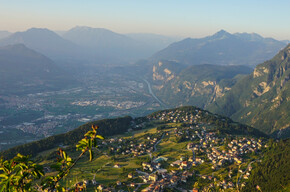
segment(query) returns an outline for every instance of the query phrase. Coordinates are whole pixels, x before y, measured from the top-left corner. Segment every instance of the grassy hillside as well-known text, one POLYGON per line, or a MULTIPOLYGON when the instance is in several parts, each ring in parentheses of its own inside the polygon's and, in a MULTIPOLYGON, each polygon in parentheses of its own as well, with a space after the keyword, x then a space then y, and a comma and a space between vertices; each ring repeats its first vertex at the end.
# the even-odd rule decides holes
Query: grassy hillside
MULTIPOLYGON (((265 149, 266 135, 251 127, 237 123, 226 117, 214 114, 196 107, 187 106, 173 109, 169 109, 155 112, 146 116, 133 119, 129 117, 102 120, 89 123, 82 126, 73 131, 14 148, 2 153, 5 158, 13 156, 17 152, 33 155, 33 159, 45 168, 45 176, 52 176, 56 174, 54 163, 57 157, 56 148, 62 147, 74 160, 78 157, 80 152, 75 150, 75 143, 83 137, 84 133, 91 129, 91 125, 99 125, 98 134, 106 136, 104 140, 98 143, 98 148, 94 149, 95 155, 93 161, 89 163, 86 156, 82 157, 65 178, 60 182, 64 187, 71 188, 78 183, 82 185, 86 182, 87 191, 95 191, 100 184, 108 190, 122 190, 129 191, 133 190, 140 191, 149 187, 159 187, 170 188, 175 191, 182 189, 191 190, 194 184, 199 190, 217 190, 225 188, 234 190, 234 183, 238 178, 241 170, 247 171, 247 167, 254 159, 259 159, 265 149), (213 187, 213 183, 218 184, 213 187)), ((246 179, 238 179, 245 184, 246 179)))
MULTIPOLYGON (((212 175, 221 186, 224 178, 232 190, 233 188, 232 184, 238 176, 238 169, 246 169, 247 165, 254 158, 258 158, 265 141, 264 134, 250 127, 236 123, 228 118, 212 114, 209 112, 196 107, 187 106, 178 108, 159 111, 152 113, 146 117, 134 119, 131 124, 133 129, 132 131, 105 138, 99 145, 95 158, 92 162, 88 163, 86 158, 82 158, 62 183, 65 187, 70 187, 74 184, 87 180, 87 181, 96 180, 97 186, 90 183, 86 186, 88 191, 94 191, 100 183, 108 189, 126 190, 133 189, 140 191, 146 188, 151 184, 157 186, 169 187, 170 183, 169 178, 177 176, 179 182, 173 185, 173 189, 181 188, 190 190, 195 182, 199 189, 205 189, 211 186, 212 181, 201 179, 212 175), (210 168, 218 164, 208 158, 217 148, 228 161, 214 169, 210 168), (166 170, 164 176, 167 181, 162 184, 158 182, 145 182, 142 180, 150 175, 158 174, 158 180, 162 180, 161 174, 157 173, 159 169, 166 170), (181 158, 185 159, 190 165, 181 169, 170 164, 181 158), (245 146, 240 150, 236 150, 232 151, 228 145, 231 141, 240 143, 235 148, 239 146, 245 146), (187 172, 194 174, 188 177, 186 183, 179 181, 183 177, 179 176, 187 172), (153 164, 151 158, 156 159, 160 157, 167 159, 166 162, 162 160, 156 169, 157 163, 153 164), (141 165, 145 162, 152 163, 153 170, 148 170, 141 165), (190 144, 196 145, 200 149, 187 149, 190 144), (238 155, 241 161, 240 164, 234 162, 234 158, 238 155), (228 178, 229 170, 233 170, 231 178, 228 178), (130 187, 130 183, 136 183, 135 187, 130 187), (128 178, 128 174, 132 174, 134 178, 128 178), (116 185, 116 181, 121 181, 121 185, 116 185), (256 151, 256 153, 250 153, 250 147, 252 151, 256 151), (232 158, 227 150, 232 152, 232 158), (193 160, 186 160, 192 158, 193 160)), ((36 159, 40 161, 43 166, 48 167, 52 163, 56 156, 54 149, 39 152, 36 159)), ((74 147, 71 145, 64 148, 74 158, 78 156, 78 152, 75 152, 74 147)), ((48 176, 54 174, 54 172, 47 172, 48 176)))

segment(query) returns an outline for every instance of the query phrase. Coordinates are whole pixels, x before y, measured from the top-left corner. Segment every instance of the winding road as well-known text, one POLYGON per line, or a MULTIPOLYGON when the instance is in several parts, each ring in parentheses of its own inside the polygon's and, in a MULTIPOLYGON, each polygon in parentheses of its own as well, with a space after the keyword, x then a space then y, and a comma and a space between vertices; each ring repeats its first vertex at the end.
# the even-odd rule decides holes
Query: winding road
POLYGON ((164 136, 167 132, 163 133, 163 134, 158 142, 157 141, 153 147, 154 147, 153 153, 154 152, 157 150, 156 146, 160 143, 164 136))
POLYGON ((149 92, 156 101, 162 106, 166 108, 168 108, 168 106, 161 101, 153 92, 151 86, 151 84, 145 79, 142 80, 145 81, 148 87, 149 92))
POLYGON ((252 163, 256 162, 257 161, 261 161, 259 160, 254 160, 250 162, 244 172, 243 171, 238 179, 237 185, 238 184, 239 186, 240 180, 241 180, 243 175, 247 172, 252 163))

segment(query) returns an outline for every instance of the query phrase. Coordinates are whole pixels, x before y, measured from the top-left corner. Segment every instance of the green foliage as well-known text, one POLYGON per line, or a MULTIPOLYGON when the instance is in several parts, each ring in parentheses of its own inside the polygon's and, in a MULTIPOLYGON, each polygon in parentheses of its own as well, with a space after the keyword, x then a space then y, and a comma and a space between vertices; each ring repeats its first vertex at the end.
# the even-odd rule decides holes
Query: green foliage
POLYGON ((251 191, 258 186, 263 191, 286 191, 290 190, 289 182, 290 180, 290 163, 289 165, 290 157, 290 139, 286 140, 282 140, 277 143, 270 140, 268 144, 269 146, 268 151, 264 155, 262 162, 256 164, 256 167, 254 168, 247 184, 242 191, 251 191))
POLYGON ((77 143, 79 144, 76 145, 77 150, 81 150, 82 152, 89 151, 90 159, 91 162, 93 158, 93 153, 92 149, 96 147, 97 147, 97 143, 96 139, 105 139, 102 136, 98 135, 97 136, 97 131, 96 131, 98 127, 92 125, 92 131, 88 131, 84 136, 86 137, 77 143))
POLYGON ((162 130, 172 128, 167 125, 161 125, 157 127, 157 130, 162 130))
POLYGON ((39 178, 44 175, 43 168, 39 165, 30 160, 29 161, 29 156, 24 156, 20 154, 18 154, 12 159, 4 161, 2 158, 0 161, 0 192, 17 191, 31 191, 31 184, 32 186, 34 180, 39 178))
MULTIPOLYGON (((103 137, 97 134, 97 126, 92 125, 92 130, 87 132, 84 139, 80 140, 76 146, 77 150, 83 151, 75 161, 64 151, 60 147, 58 150, 58 155, 57 162, 50 166, 52 169, 58 172, 56 175, 44 177, 43 167, 34 162, 29 159, 29 156, 26 156, 19 154, 13 158, 8 160, 3 160, 3 157, 0 161, 0 192, 15 192, 22 191, 20 192, 37 191, 67 191, 64 187, 59 184, 59 181, 69 174, 70 171, 76 164, 85 153, 89 151, 90 162, 93 158, 93 148, 97 147, 97 139, 104 139, 103 137), (37 185, 37 181, 41 178, 41 186, 37 185)), ((68 191, 78 191, 77 186, 76 189, 72 189, 68 191)))
POLYGON ((176 136, 175 139, 176 144, 177 143, 181 143, 181 142, 185 141, 185 136, 176 136))

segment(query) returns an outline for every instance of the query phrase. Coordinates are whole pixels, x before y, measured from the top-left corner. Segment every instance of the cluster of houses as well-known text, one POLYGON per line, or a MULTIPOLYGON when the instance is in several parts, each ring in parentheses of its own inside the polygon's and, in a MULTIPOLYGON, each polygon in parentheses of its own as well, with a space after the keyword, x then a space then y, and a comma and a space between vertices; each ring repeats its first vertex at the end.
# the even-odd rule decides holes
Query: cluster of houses
POLYGON ((145 104, 145 102, 141 101, 127 101, 109 100, 94 100, 88 101, 90 100, 86 100, 84 101, 75 101, 71 103, 72 105, 83 106, 89 106, 94 105, 108 107, 108 106, 113 107, 119 109, 129 109, 139 107, 145 104))
POLYGON ((220 138, 216 136, 215 132, 211 132, 207 133, 203 130, 201 132, 195 131, 197 136, 200 139, 198 144, 190 143, 187 146, 188 149, 204 153, 206 153, 208 158, 213 164, 212 169, 217 169, 215 168, 221 167, 227 163, 232 164, 230 163, 234 163, 241 164, 243 161, 243 155, 251 153, 257 153, 263 147, 263 143, 259 138, 259 140, 252 138, 246 138, 244 137, 239 139, 235 139, 228 141, 224 138, 220 138), (222 150, 220 149, 223 144, 228 144, 222 150))
POLYGON ((165 188, 172 188, 176 186, 180 183, 185 183, 191 178, 194 176, 194 171, 188 171, 191 167, 190 163, 186 163, 189 161, 186 161, 184 157, 180 157, 182 158, 177 162, 181 162, 179 163, 173 163, 172 165, 173 167, 177 166, 181 166, 183 167, 179 170, 177 169, 173 169, 170 171, 167 169, 162 168, 161 164, 157 162, 160 161, 167 161, 167 158, 162 157, 158 157, 150 163, 146 162, 142 163, 143 170, 148 171, 150 172, 148 173, 143 173, 143 175, 138 177, 142 178, 144 184, 145 183, 150 183, 150 185, 142 191, 161 191, 165 188))
MULTIPOLYGON (((169 173, 167 173, 155 174, 149 175, 148 180, 149 178, 150 185, 142 191, 145 192, 155 192, 163 191, 164 188, 174 188, 178 183, 182 182, 186 183, 189 178, 193 177, 193 173, 187 172, 189 171, 184 171, 180 173, 176 172, 177 171, 173 171, 169 173)), ((143 182, 147 181, 148 182, 146 178, 144 178, 145 181, 143 182)))
POLYGON ((259 149, 260 150, 263 145, 261 140, 256 141, 255 139, 242 138, 237 140, 235 139, 231 141, 227 145, 226 149, 220 150, 216 147, 212 147, 207 150, 209 150, 207 154, 208 159, 212 161, 213 165, 213 169, 215 169, 219 166, 223 166, 226 163, 231 163, 236 162, 234 163, 241 164, 243 161, 243 157, 245 154, 252 153, 257 153, 259 149))
POLYGON ((166 122, 171 122, 176 123, 183 122, 196 123, 201 116, 203 112, 203 111, 197 109, 194 111, 188 112, 180 110, 176 110, 166 111, 159 113, 156 114, 148 118, 151 119, 157 119, 162 120, 166 122))
POLYGON ((109 150, 111 154, 134 155, 132 156, 136 157, 152 153, 154 151, 154 147, 160 139, 161 138, 161 134, 157 134, 151 135, 147 134, 150 136, 147 136, 145 140, 139 143, 136 139, 130 138, 125 139, 121 138, 114 138, 101 142, 103 143, 99 146, 107 147, 109 150))
MULTIPOLYGON (((199 142, 192 143, 188 143, 187 148, 189 150, 195 151, 199 153, 206 154, 207 158, 212 164, 212 169, 215 170, 228 165, 234 163, 238 165, 244 163, 243 157, 250 153, 258 153, 264 145, 262 140, 258 139, 242 137, 243 138, 229 140, 229 141, 224 138, 220 138, 217 136, 215 131, 209 132, 207 134, 205 126, 203 126, 203 123, 196 124, 200 118, 202 114, 202 111, 196 110, 192 113, 186 112, 179 110, 173 110, 171 111, 163 112, 155 115, 150 119, 155 119, 162 120, 168 122, 184 122, 195 123, 194 127, 193 125, 183 129, 175 129, 174 132, 176 136, 184 136, 188 140, 195 140, 195 138, 199 138, 199 142), (220 148, 226 144, 226 147, 220 148)), ((199 164, 204 163, 204 159, 197 157, 195 159, 189 158, 189 160, 187 161, 178 160, 172 163, 171 162, 171 166, 178 166, 182 170, 188 166, 196 166, 199 164)), ((233 189, 235 186, 232 181, 222 180, 223 181, 217 181, 216 185, 221 187, 224 189, 233 189)), ((242 174, 242 178, 245 180, 249 178, 252 167, 250 166, 245 171, 239 170, 240 174, 242 174)), ((213 176, 197 175, 204 179, 212 180, 213 176)), ((229 171, 229 175, 228 173, 229 180, 232 178, 232 171, 229 171)), ((245 181, 240 185, 245 186, 245 181)))

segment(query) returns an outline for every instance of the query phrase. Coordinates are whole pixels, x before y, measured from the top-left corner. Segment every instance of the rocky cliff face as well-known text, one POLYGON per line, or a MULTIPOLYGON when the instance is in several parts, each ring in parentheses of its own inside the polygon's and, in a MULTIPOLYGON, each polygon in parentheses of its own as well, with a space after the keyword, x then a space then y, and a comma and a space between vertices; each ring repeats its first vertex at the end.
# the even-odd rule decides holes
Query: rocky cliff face
POLYGON ((162 67, 163 64, 160 60, 158 63, 158 67, 157 66, 153 66, 153 80, 156 81, 160 81, 167 82, 171 80, 175 77, 175 72, 173 72, 169 69, 167 68, 161 69, 161 73, 160 70, 157 69, 161 67, 162 67))
POLYGON ((180 71, 185 68, 185 66, 179 63, 177 63, 173 61, 168 61, 165 60, 156 62, 155 63, 152 68, 152 76, 153 88, 157 90, 159 90, 163 89, 165 84, 175 79, 180 71))
POLYGON ((285 49, 281 50, 274 58, 259 65, 255 68, 254 72, 238 82, 227 94, 208 107, 209 110, 229 116, 236 120, 256 127, 267 133, 271 133, 280 129, 284 129, 290 127, 290 85, 289 81, 290 77, 290 44, 285 49))
POLYGON ((229 91, 236 81, 235 76, 241 73, 243 74, 250 73, 250 69, 245 67, 237 66, 227 66, 205 65, 200 65, 188 67, 184 67, 184 66, 177 68, 178 63, 159 61, 153 66, 152 75, 153 86, 157 95, 166 103, 173 106, 188 105, 194 105, 200 107, 205 107, 216 100, 217 98, 221 97, 228 91, 229 91))
MULTIPOLYGON (((218 98, 224 95, 227 91, 231 89, 231 87, 227 87, 223 85, 216 81, 190 81, 192 82, 185 80, 183 81, 181 77, 179 75, 175 82, 171 82, 171 88, 173 92, 173 94, 177 94, 179 93, 184 95, 184 99, 185 103, 180 101, 179 105, 189 104, 201 107, 205 107, 214 101, 218 98), (195 102, 193 101, 199 97, 204 97, 204 102, 200 103, 201 102, 195 102)), ((164 91, 161 88, 160 91, 164 91)))

